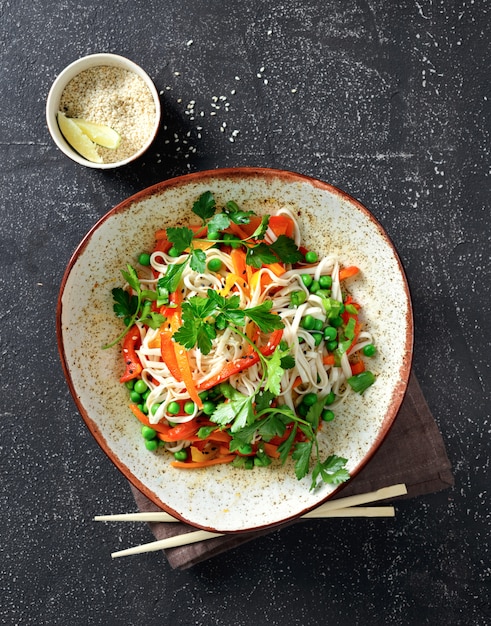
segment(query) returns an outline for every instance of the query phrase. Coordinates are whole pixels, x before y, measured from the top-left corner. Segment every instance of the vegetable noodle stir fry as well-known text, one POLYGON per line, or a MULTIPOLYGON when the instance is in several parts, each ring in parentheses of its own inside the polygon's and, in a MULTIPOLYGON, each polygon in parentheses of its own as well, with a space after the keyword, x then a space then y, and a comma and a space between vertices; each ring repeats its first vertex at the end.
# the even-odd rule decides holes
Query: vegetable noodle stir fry
POLYGON ((317 252, 303 249, 296 217, 285 208, 272 215, 259 215, 242 209, 232 200, 219 209, 211 192, 205 192, 195 201, 192 211, 201 220, 198 225, 168 228, 157 232, 155 250, 139 254, 137 269, 131 265, 121 272, 126 284, 112 290, 115 314, 125 320, 122 334, 105 347, 111 347, 122 341, 125 371, 120 380, 128 389, 130 410, 142 424, 143 443, 149 451, 165 450, 173 455, 172 467, 194 469, 227 462, 238 468, 251 469, 293 459, 297 479, 310 475, 312 490, 321 482, 337 485, 349 479, 347 460, 334 454, 322 459, 317 434, 335 418, 336 411, 350 393, 362 393, 375 382, 375 376, 366 366, 367 358, 377 352, 370 334, 359 320, 360 306, 346 291, 346 282, 360 276, 358 267, 341 267, 335 257, 318 258, 317 252))

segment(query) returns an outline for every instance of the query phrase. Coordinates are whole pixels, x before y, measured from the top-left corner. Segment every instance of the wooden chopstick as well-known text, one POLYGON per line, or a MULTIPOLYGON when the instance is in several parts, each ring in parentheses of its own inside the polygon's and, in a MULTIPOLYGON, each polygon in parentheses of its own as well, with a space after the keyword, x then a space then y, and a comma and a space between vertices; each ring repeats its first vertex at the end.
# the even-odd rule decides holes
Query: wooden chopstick
MULTIPOLYGON (((405 484, 398 484, 375 491, 330 501, 305 514, 302 519, 338 517, 393 517, 395 512, 393 507, 362 507, 358 505, 407 494, 407 490, 405 484)), ((152 542, 112 553, 112 558, 120 557, 177 547, 221 536, 224 533, 215 533, 207 531, 199 530, 152 542)), ((142 521, 159 522, 178 521, 167 513, 161 512, 150 512, 148 513, 140 513, 109 515, 98 516, 93 519, 97 521, 142 521)))

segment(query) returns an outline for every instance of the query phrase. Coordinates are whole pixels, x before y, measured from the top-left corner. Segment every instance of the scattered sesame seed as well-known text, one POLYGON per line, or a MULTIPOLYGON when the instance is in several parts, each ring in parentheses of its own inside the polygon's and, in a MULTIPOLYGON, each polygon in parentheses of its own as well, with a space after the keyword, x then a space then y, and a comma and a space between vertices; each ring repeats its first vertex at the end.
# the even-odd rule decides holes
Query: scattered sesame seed
POLYGON ((264 73, 265 68, 266 67, 262 66, 259 71, 262 73, 263 71, 264 73))
POLYGON ((176 71, 174 72, 174 76, 180 76, 180 72, 176 71))
POLYGON ((191 46, 193 44, 193 40, 191 39, 189 40, 188 40, 186 44, 187 46, 191 46))
POLYGON ((230 93, 232 94, 230 95, 234 95, 236 94, 236 90, 234 89, 232 89, 230 93))
POLYGON ((240 81, 240 77, 239 76, 235 76, 235 80, 238 81, 240 81))
POLYGON ((268 83, 268 79, 264 79, 264 81, 263 81, 266 86, 268 83))
POLYGON ((296 88, 292 88, 294 89, 291 89, 291 93, 297 93, 297 89, 296 88))

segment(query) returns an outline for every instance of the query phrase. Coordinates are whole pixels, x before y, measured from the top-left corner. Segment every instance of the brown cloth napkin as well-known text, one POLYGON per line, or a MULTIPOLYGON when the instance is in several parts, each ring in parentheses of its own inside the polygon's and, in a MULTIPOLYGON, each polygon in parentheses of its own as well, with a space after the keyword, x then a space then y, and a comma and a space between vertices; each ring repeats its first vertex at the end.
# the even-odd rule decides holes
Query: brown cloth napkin
MULTIPOLYGON (((454 485, 454 481, 449 460, 447 456, 441 435, 425 400, 416 377, 411 374, 407 391, 397 417, 388 435, 370 462, 333 499, 367 492, 398 483, 405 483, 408 491, 405 499, 438 491, 454 485)), ((247 533, 229 534, 197 543, 169 549, 164 552, 172 568, 183 570, 253 539, 276 531, 289 524, 284 524, 276 527, 247 533)), ((150 523, 150 528, 158 540, 192 531, 197 529, 183 523, 150 523)), ((157 511, 160 509, 130 484, 137 505, 140 511, 157 511)))

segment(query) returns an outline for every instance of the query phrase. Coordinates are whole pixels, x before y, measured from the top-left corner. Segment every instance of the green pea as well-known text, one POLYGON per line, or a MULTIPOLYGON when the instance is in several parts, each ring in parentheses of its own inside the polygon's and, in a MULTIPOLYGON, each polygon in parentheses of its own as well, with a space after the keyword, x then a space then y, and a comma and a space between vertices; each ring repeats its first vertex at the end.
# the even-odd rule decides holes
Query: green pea
POLYGON ((300 277, 305 287, 309 288, 313 281, 313 277, 309 274, 302 274, 300 277))
POLYGON ((179 253, 178 249, 173 246, 168 250, 168 255, 171 257, 176 258, 180 256, 180 251, 179 253))
POLYGON ((207 239, 212 241, 217 240, 219 239, 219 235, 218 231, 209 230, 207 234, 207 239))
POLYGON ((140 394, 133 390, 130 393, 130 399, 132 403, 136 403, 137 404, 141 403, 141 401, 142 399, 140 394))
POLYGON ((302 290, 297 290, 299 291, 295 291, 290 294, 290 302, 292 306, 297 307, 304 303, 306 300, 306 295, 304 291, 302 290))
POLYGON ((144 439, 149 440, 155 439, 157 435, 157 431, 150 427, 144 425, 141 429, 141 433, 144 439))
POLYGON ((326 409, 322 412, 321 417, 323 421, 331 421, 333 420, 335 416, 333 411, 329 409, 326 409))
POLYGON ((372 344, 367 344, 363 349, 363 354, 368 357, 371 357, 375 355, 376 351, 376 347, 372 344))
POLYGON ((335 401, 336 397, 335 393, 332 391, 326 396, 325 401, 325 405, 330 405, 335 401))
POLYGON ((329 320, 332 327, 338 328, 343 325, 343 320, 341 317, 337 316, 329 320))
POLYGON ((150 411, 153 416, 157 411, 161 404, 162 403, 155 403, 151 406, 150 411))
POLYGON ((135 382, 134 387, 134 391, 142 395, 148 390, 148 386, 146 384, 142 379, 139 379, 135 382))
POLYGON ((313 332, 312 335, 314 339, 314 344, 315 346, 319 346, 323 339, 322 333, 318 332, 313 332))
POLYGON ((311 330, 314 328, 315 320, 312 315, 309 314, 302 318, 301 324, 302 328, 303 328, 307 330, 311 330))
POLYGON ((151 261, 151 255, 147 253, 141 253, 138 258, 138 262, 142 265, 145 266, 149 266, 151 261))
POLYGON ((195 409, 195 403, 192 401, 187 401, 184 406, 184 412, 190 415, 194 413, 195 409))
POLYGON ((149 440, 145 440, 145 445, 146 449, 150 451, 154 451, 157 449, 159 445, 157 440, 156 439, 153 439, 149 440))
POLYGON ((301 402, 297 407, 297 412, 301 417, 305 417, 306 416, 308 412, 310 407, 303 402, 301 402))
POLYGON ((181 449, 181 450, 175 452, 174 454, 174 458, 178 461, 186 461, 188 455, 186 450, 185 449, 181 449))
POLYGON ((332 352, 337 348, 338 344, 337 340, 332 340, 334 341, 329 341, 326 343, 326 347, 328 351, 328 352, 332 352))
POLYGON ((180 411, 180 406, 178 402, 174 401, 171 401, 167 407, 167 413, 173 415, 177 415, 180 411))
POLYGON ((319 283, 321 288, 324 289, 330 289, 332 286, 332 277, 328 275, 324 275, 319 278, 319 283))
POLYGON ((137 405, 141 412, 145 413, 143 414, 148 414, 148 408, 146 404, 142 403, 137 405))
POLYGON ((209 393, 208 390, 204 390, 206 391, 203 391, 198 394, 200 399, 203 401, 205 401, 208 397, 209 393))
POLYGON ((212 272, 218 272, 220 271, 222 267, 222 263, 220 259, 216 258, 211 258, 207 265, 208 270, 212 272))
POLYGON ((314 294, 318 292, 320 288, 320 285, 318 280, 313 280, 309 288, 309 291, 314 294))
POLYGON ((249 443, 241 445, 238 449, 239 454, 243 454, 247 455, 252 453, 252 448, 251 444, 247 444, 249 443))
POLYGON ((133 390, 135 382, 135 380, 133 379, 130 380, 124 383, 125 387, 129 390, 133 390))
POLYGON ((314 321, 314 330, 319 331, 321 331, 323 328, 323 321, 320 319, 315 318, 314 321))
POLYGON ((305 261, 310 264, 317 263, 318 259, 318 256, 316 252, 312 251, 309 251, 305 253, 305 261))
POLYGON ((209 401, 205 401, 204 403, 203 401, 203 408, 202 410, 204 414, 208 415, 212 415, 216 408, 216 406, 213 402, 209 401))
POLYGON ((324 339, 327 341, 332 341, 336 339, 337 339, 337 331, 334 327, 330 326, 328 326, 324 328, 324 339))
POLYGON ((309 407, 314 405, 317 401, 318 397, 316 393, 312 392, 308 392, 310 393, 305 394, 303 398, 302 403, 309 407))
POLYGON ((279 346, 281 351, 285 351, 289 349, 289 348, 288 344, 286 340, 281 340, 279 346))

